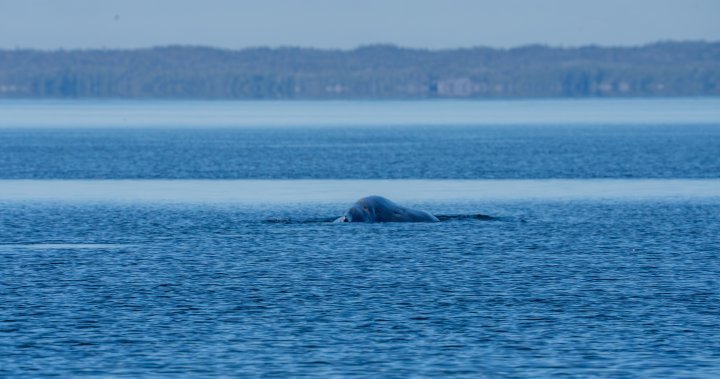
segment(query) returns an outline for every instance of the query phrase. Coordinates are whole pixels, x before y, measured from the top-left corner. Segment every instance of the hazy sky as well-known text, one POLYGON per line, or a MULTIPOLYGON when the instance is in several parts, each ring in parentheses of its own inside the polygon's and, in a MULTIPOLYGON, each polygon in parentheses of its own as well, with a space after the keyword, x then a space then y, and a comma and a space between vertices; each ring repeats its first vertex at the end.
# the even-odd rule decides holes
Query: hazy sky
POLYGON ((590 44, 613 45, 635 45, 661 40, 699 40, 720 41, 720 0, 475 0, 253 0, 0 0, 0 48, 127 48, 174 44, 206 45, 229 48, 257 46, 305 46, 325 48, 350 48, 371 43, 390 43, 410 47, 443 48, 479 46, 509 47, 534 43, 568 46, 590 44))

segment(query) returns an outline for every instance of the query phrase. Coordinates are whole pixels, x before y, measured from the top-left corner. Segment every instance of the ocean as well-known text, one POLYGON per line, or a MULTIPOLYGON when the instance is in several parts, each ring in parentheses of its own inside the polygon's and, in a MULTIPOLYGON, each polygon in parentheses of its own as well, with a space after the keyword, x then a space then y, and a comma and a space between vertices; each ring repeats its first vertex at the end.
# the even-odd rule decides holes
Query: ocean
POLYGON ((709 377, 720 376, 720 99, 344 102, 0 101, 0 377, 468 377, 709 377), (404 205, 442 215, 489 215, 482 219, 457 217, 437 223, 332 224, 359 197, 379 194, 404 205))

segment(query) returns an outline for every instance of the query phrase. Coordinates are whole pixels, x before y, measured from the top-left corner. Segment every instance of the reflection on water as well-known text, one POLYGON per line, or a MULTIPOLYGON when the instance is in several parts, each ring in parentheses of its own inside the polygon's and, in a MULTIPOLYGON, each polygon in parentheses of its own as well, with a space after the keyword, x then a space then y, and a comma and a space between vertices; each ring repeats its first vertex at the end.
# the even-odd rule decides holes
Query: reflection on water
POLYGON ((10 100, 0 101, 0 128, 35 127, 49 128, 160 127, 293 127, 297 126, 328 127, 379 126, 518 125, 547 125, 628 124, 717 123, 720 119, 720 99, 714 98, 694 99, 595 99, 503 100, 387 101, 196 101, 109 101, 85 100, 64 101, 10 100))
POLYGON ((328 203, 351 202, 365 196, 377 194, 399 201, 434 201, 537 200, 608 199, 621 200, 671 199, 720 197, 720 179, 706 179, 692 180, 680 179, 636 180, 609 179, 605 180, 0 180, 0 201, 36 200, 85 202, 89 201, 122 202, 239 203, 328 203))

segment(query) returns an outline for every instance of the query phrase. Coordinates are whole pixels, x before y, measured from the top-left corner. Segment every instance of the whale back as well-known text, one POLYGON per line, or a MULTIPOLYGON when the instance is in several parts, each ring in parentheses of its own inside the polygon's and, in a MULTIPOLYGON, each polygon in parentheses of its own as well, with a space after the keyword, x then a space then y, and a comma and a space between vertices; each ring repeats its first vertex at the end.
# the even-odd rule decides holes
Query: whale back
POLYGON ((436 217, 429 213, 424 211, 410 209, 399 205, 386 198, 375 195, 363 198, 357 201, 348 211, 345 216, 345 221, 352 222, 433 222, 439 221, 436 217))

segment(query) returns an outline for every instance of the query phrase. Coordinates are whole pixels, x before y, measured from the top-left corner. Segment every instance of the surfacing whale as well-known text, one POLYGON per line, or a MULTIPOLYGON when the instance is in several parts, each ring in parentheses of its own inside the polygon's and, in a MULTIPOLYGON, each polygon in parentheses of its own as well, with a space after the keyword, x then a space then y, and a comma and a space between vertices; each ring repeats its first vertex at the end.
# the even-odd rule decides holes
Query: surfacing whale
POLYGON ((436 222, 440 221, 437 217, 425 211, 412 209, 401 206, 384 197, 375 195, 362 198, 355 203, 344 215, 334 221, 338 223, 345 222, 363 222, 367 223, 386 222, 436 222))
POLYGON ((382 196, 369 196, 359 200, 342 216, 338 218, 334 217, 306 218, 301 219, 281 218, 265 220, 264 222, 274 224, 336 223, 344 223, 348 222, 363 223, 410 222, 429 222, 448 221, 481 220, 489 221, 502 219, 482 214, 457 214, 453 215, 441 214, 434 215, 424 211, 411 209, 401 206, 382 196))

